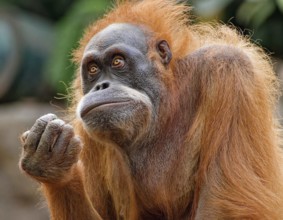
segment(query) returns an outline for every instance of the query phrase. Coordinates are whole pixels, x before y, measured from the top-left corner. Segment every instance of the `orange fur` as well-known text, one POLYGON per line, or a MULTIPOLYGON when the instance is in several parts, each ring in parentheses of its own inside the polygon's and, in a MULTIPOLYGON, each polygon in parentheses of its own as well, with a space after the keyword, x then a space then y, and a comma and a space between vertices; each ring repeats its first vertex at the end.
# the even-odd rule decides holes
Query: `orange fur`
MULTIPOLYGON (((140 177, 148 179, 148 186, 143 189, 132 176, 128 159, 119 147, 91 139, 85 131, 79 119, 73 123, 85 146, 80 156, 84 166, 84 188, 93 206, 104 219, 149 219, 149 213, 164 219, 283 219, 283 183, 281 167, 281 153, 279 147, 280 140, 277 129, 277 123, 273 116, 274 104, 277 98, 277 82, 269 59, 260 48, 252 44, 234 30, 226 26, 216 25, 190 25, 187 16, 190 7, 167 0, 145 0, 143 1, 126 1, 120 4, 103 18, 89 27, 74 54, 74 60, 78 65, 82 58, 85 46, 94 35, 112 23, 131 23, 139 26, 150 34, 150 45, 149 59, 156 60, 158 55, 154 50, 154 42, 164 38, 172 49, 173 58, 168 71, 159 65, 160 72, 164 75, 162 78, 172 92, 167 109, 161 110, 162 114, 172 114, 170 121, 164 121, 164 125, 169 126, 180 114, 191 119, 186 139, 183 145, 169 152, 177 154, 168 161, 157 162, 158 154, 163 152, 156 150, 148 159, 150 165, 140 177), (179 99, 186 101, 187 97, 180 95, 182 89, 188 89, 182 83, 185 79, 188 83, 193 94, 198 95, 193 116, 185 112, 178 112, 180 106, 179 99), (160 175, 160 180, 155 182, 150 178, 160 175), (161 174, 153 172, 159 169, 161 174), (227 48, 232 48, 227 54, 227 48)), ((69 111, 72 116, 78 102, 82 96, 80 77, 78 75, 74 83, 74 93, 73 108, 69 111)), ((61 219, 58 215, 53 219, 61 219)))

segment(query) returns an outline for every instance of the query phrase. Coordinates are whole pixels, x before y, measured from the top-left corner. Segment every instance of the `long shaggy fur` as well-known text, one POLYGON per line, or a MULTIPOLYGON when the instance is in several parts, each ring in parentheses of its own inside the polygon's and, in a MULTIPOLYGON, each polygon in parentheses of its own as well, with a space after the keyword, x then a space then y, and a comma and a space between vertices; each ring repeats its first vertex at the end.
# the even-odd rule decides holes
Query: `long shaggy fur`
MULTIPOLYGON (((172 49, 173 58, 170 68, 164 75, 166 80, 172 88, 177 88, 178 77, 188 73, 185 67, 201 72, 197 82, 200 95, 198 106, 186 140, 187 148, 195 156, 192 162, 192 174, 195 178, 188 188, 192 188, 193 194, 190 203, 191 212, 189 215, 191 219, 283 219, 283 187, 281 153, 279 146, 280 142, 277 122, 274 117, 275 102, 278 96, 278 84, 270 63, 269 59, 260 48, 252 44, 234 30, 226 26, 218 25, 190 25, 187 15, 190 8, 184 4, 178 4, 174 1, 164 0, 146 0, 142 1, 125 1, 120 3, 102 19, 90 26, 85 33, 80 43, 80 47, 74 52, 74 61, 79 64, 82 58, 85 46, 94 35, 112 23, 131 23, 150 31, 152 39, 165 39, 172 49), (227 60, 216 62, 211 58, 220 56, 217 50, 214 54, 206 54, 208 62, 200 64, 197 59, 193 59, 184 64, 180 64, 180 60, 202 48, 209 47, 215 45, 231 46, 238 49, 240 54, 245 54, 245 58, 238 58, 236 53, 231 55, 227 66, 227 60), (213 78, 208 74, 215 72, 213 78)), ((90 139, 84 130, 80 121, 75 121, 74 125, 85 145, 81 157, 84 162, 86 173, 85 182, 86 190, 90 195, 92 201, 99 213, 109 215, 107 200, 110 192, 116 212, 114 216, 128 216, 128 219, 137 219, 139 211, 137 207, 139 203, 134 195, 139 194, 132 179, 127 160, 117 148, 90 139), (103 183, 101 187, 93 183, 103 183)), ((72 113, 82 95, 80 87, 80 78, 78 75, 74 83, 75 92, 72 113)), ((169 217, 174 215, 169 206, 164 206, 169 217)), ((149 54, 150 59, 154 59, 155 54, 149 54)), ((148 204, 152 201, 142 201, 148 204)), ((169 199, 164 197, 159 200, 169 199)))

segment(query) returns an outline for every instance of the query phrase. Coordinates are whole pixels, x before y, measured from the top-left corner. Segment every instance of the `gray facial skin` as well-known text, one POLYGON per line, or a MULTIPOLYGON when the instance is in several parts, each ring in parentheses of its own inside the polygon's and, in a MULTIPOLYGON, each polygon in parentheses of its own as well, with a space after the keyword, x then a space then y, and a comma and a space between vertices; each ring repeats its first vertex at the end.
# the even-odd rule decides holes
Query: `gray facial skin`
POLYGON ((143 31, 138 27, 131 24, 126 24, 123 23, 119 24, 114 24, 110 25, 106 28, 94 36, 87 45, 85 49, 85 53, 92 52, 97 50, 101 52, 102 52, 108 48, 116 44, 125 44, 129 47, 132 47, 132 49, 136 49, 140 51, 142 54, 146 54, 148 49, 147 46, 147 40, 145 35, 143 31))
POLYGON ((78 105, 77 112, 90 136, 113 142, 123 147, 127 147, 136 140, 145 135, 155 120, 155 116, 158 109, 160 89, 158 75, 151 61, 149 61, 147 55, 148 49, 146 36, 142 29, 136 26, 128 24, 112 24, 94 36, 85 48, 84 57, 81 64, 81 75, 83 91, 85 95, 78 105), (124 65, 120 68, 112 67, 113 58, 118 55, 124 59, 124 65), (89 65, 94 64, 98 67, 97 74, 89 74, 89 65))

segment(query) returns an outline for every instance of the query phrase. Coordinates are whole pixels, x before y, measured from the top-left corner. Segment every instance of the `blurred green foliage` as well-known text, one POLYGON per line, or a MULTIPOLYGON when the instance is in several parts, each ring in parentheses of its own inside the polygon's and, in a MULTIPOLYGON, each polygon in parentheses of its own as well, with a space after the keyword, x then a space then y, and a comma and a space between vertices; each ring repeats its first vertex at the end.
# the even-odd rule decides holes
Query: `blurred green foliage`
POLYGON ((275 54, 275 56, 283 58, 283 0, 208 0, 189 0, 188 2, 194 6, 194 13, 201 16, 205 20, 213 20, 211 19, 221 20, 225 23, 231 23, 242 30, 244 34, 251 35, 254 41, 258 42, 269 51, 275 54))
POLYGON ((40 15, 40 16, 48 18, 49 20, 56 21, 62 18, 68 10, 71 5, 76 1, 74 0, 0 0, 0 5, 11 5, 16 6, 26 11, 34 13, 40 15))
POLYGON ((8 59, 12 62, 11 51, 0 53, 0 59, 0 63, 5 62, 6 66, 0 70, 0 79, 5 77, 5 85, 9 80, 9 87, 4 92, 0 93, 0 101, 12 101, 27 96, 37 97, 41 100, 50 99, 50 96, 58 96, 55 94, 66 94, 71 80, 76 68, 71 61, 71 53, 76 48, 85 28, 99 17, 103 15, 106 8, 110 6, 110 0, 20 0, 0 0, 0 27, 2 32, 8 34, 11 28, 14 40, 10 42, 11 46, 16 44, 21 46, 17 50, 21 52, 19 61, 23 65, 17 65, 13 70, 7 69, 8 59), (33 27, 36 20, 40 20, 42 25, 46 22, 50 24, 50 28, 38 27, 38 30, 33 30, 29 32, 25 27, 33 27), (38 49, 41 45, 49 48, 44 57, 38 49), (22 17, 30 17, 34 19, 30 21, 25 18, 25 25, 22 25, 22 17), (42 28, 47 34, 39 37, 38 33, 42 28), (10 27, 6 30, 3 29, 3 24, 10 27), (34 57, 43 57, 40 61, 34 57), (22 40, 27 38, 28 41, 22 40), (51 40, 49 36, 53 36, 51 40), (21 48, 24 48, 23 53, 21 48), (2 69, 6 70, 1 72, 2 69))
POLYGON ((74 65, 71 61, 71 56, 72 52, 78 45, 79 40, 82 36, 85 28, 87 26, 98 18, 102 16, 110 2, 106 0, 80 0, 75 3, 66 14, 56 25, 57 34, 56 39, 56 44, 52 55, 48 63, 48 66, 45 73, 46 79, 50 81, 53 87, 56 87, 59 93, 66 93, 66 86, 72 77, 76 67, 74 65))

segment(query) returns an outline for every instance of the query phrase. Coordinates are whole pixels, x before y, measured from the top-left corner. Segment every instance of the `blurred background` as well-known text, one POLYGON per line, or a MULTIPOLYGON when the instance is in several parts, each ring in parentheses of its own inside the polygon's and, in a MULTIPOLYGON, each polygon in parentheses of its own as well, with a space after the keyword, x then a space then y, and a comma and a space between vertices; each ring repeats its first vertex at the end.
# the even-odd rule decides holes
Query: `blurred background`
MULTIPOLYGON (((20 153, 20 144, 18 138, 21 133, 31 127, 34 122, 39 116, 51 112, 58 114, 64 114, 64 110, 68 104, 68 100, 64 98, 68 93, 68 88, 73 77, 75 67, 70 60, 72 50, 76 48, 85 27, 103 15, 103 13, 114 4, 109 0, 0 0, 0 141, 0 220, 15 220, 48 219, 48 212, 38 190, 38 185, 21 174, 18 168, 18 161, 20 153)), ((193 9, 191 15, 196 18, 196 22, 205 22, 218 21, 235 26, 244 34, 250 36, 255 43, 260 45, 271 55, 274 62, 274 68, 279 78, 283 79, 283 0, 187 0, 188 4, 192 5, 193 9)), ((278 107, 278 117, 282 116, 281 103, 278 107)))

